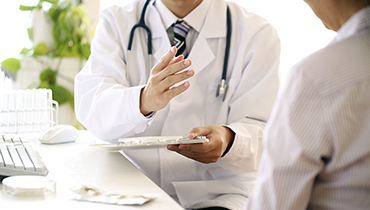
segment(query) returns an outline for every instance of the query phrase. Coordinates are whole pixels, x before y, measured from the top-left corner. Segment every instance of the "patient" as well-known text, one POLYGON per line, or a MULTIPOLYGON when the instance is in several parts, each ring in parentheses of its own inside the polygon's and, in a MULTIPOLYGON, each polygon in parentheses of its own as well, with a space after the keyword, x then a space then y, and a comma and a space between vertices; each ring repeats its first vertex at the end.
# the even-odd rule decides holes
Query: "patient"
POLYGON ((370 209, 370 5, 369 0, 305 0, 327 28, 337 32, 336 38, 325 48, 307 57, 293 67, 272 111, 272 115, 264 133, 264 149, 259 170, 259 176, 253 193, 246 208, 259 210, 272 209, 296 210, 303 209, 370 209))

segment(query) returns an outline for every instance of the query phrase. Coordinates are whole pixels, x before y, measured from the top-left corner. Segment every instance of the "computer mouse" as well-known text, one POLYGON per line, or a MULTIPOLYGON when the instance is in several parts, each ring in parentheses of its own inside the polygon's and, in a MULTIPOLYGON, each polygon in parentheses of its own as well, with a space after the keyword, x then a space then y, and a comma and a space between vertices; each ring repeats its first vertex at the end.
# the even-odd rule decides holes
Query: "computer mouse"
POLYGON ((44 144, 59 144, 63 143, 74 142, 77 138, 79 134, 77 129, 74 127, 70 125, 58 125, 45 130, 39 137, 39 141, 44 144))

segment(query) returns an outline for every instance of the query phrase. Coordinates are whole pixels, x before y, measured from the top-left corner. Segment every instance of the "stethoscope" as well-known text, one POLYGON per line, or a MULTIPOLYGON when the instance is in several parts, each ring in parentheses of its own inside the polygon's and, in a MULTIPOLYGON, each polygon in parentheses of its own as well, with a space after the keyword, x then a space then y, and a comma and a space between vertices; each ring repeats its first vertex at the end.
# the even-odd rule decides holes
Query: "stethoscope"
MULTIPOLYGON (((128 83, 130 86, 128 71, 129 73, 129 67, 128 63, 134 37, 134 33, 136 29, 140 27, 146 30, 148 39, 148 49, 149 65, 151 68, 152 60, 151 61, 152 53, 152 37, 150 29, 149 29, 145 23, 144 19, 146 10, 149 4, 150 0, 146 0, 146 1, 141 12, 140 18, 138 23, 133 26, 130 32, 128 47, 127 51, 127 58, 126 75, 128 83)), ((232 31, 231 20, 231 15, 229 7, 227 5, 227 29, 226 46, 224 60, 222 76, 221 82, 218 86, 216 93, 216 97, 221 96, 223 97, 223 102, 225 98, 228 87, 226 80, 227 72, 228 61, 230 49, 231 31, 232 31)))

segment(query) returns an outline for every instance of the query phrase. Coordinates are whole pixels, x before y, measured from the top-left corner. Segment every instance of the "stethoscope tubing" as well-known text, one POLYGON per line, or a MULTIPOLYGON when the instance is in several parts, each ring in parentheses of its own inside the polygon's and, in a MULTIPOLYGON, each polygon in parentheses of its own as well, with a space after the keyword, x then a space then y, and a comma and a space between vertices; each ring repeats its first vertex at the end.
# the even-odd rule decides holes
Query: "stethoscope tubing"
POLYGON ((148 42, 148 51, 149 67, 153 66, 152 65, 151 59, 152 55, 152 35, 150 29, 146 26, 145 21, 145 16, 146 10, 150 2, 150 0, 146 0, 146 1, 142 9, 140 17, 139 22, 133 26, 130 32, 129 40, 128 44, 127 53, 127 58, 126 75, 127 81, 129 86, 131 86, 129 79, 129 62, 131 51, 132 45, 134 38, 135 30, 138 28, 142 28, 147 32, 148 42))
POLYGON ((134 37, 134 33, 137 28, 142 28, 146 30, 148 37, 148 54, 151 55, 152 55, 152 35, 150 29, 146 26, 145 21, 145 16, 146 10, 150 2, 150 0, 146 0, 146 1, 143 7, 140 18, 138 23, 134 25, 130 32, 128 47, 128 51, 131 51, 133 41, 134 37))
POLYGON ((217 96, 221 95, 223 96, 222 100, 224 101, 226 96, 226 93, 228 89, 228 86, 226 80, 228 63, 230 50, 231 36, 232 29, 231 18, 231 13, 229 8, 227 5, 227 29, 226 44, 224 60, 223 69, 222 75, 221 82, 218 86, 216 93, 216 97, 219 97, 217 96))
POLYGON ((227 7, 227 33, 226 44, 224 60, 223 68, 222 79, 226 81, 227 72, 227 68, 228 64, 230 50, 231 38, 232 25, 231 22, 231 15, 229 7, 227 7))

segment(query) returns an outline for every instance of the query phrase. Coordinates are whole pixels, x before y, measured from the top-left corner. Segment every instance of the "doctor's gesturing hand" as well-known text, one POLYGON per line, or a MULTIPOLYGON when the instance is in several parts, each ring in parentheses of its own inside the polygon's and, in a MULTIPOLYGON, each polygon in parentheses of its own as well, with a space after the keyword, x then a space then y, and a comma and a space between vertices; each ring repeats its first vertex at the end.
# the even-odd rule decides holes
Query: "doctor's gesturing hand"
POLYGON ((169 150, 174 151, 187 157, 194 160, 204 163, 212 163, 216 162, 224 155, 228 152, 231 147, 234 140, 235 134, 230 128, 224 126, 214 125, 208 125, 208 126, 193 128, 190 132, 187 137, 192 139, 198 136, 206 136, 210 141, 207 143, 187 144, 173 145, 168 145, 167 148, 169 150))
POLYGON ((191 65, 191 59, 185 59, 184 61, 184 56, 182 55, 175 57, 177 51, 176 47, 171 47, 170 49, 160 60, 152 69, 150 75, 148 83, 141 91, 140 106, 140 110, 143 115, 147 115, 152 112, 157 111, 164 108, 168 104, 171 99, 180 94, 190 87, 190 83, 187 81, 183 84, 176 87, 171 87, 174 85, 193 76, 195 71, 191 69, 178 73, 191 65))

